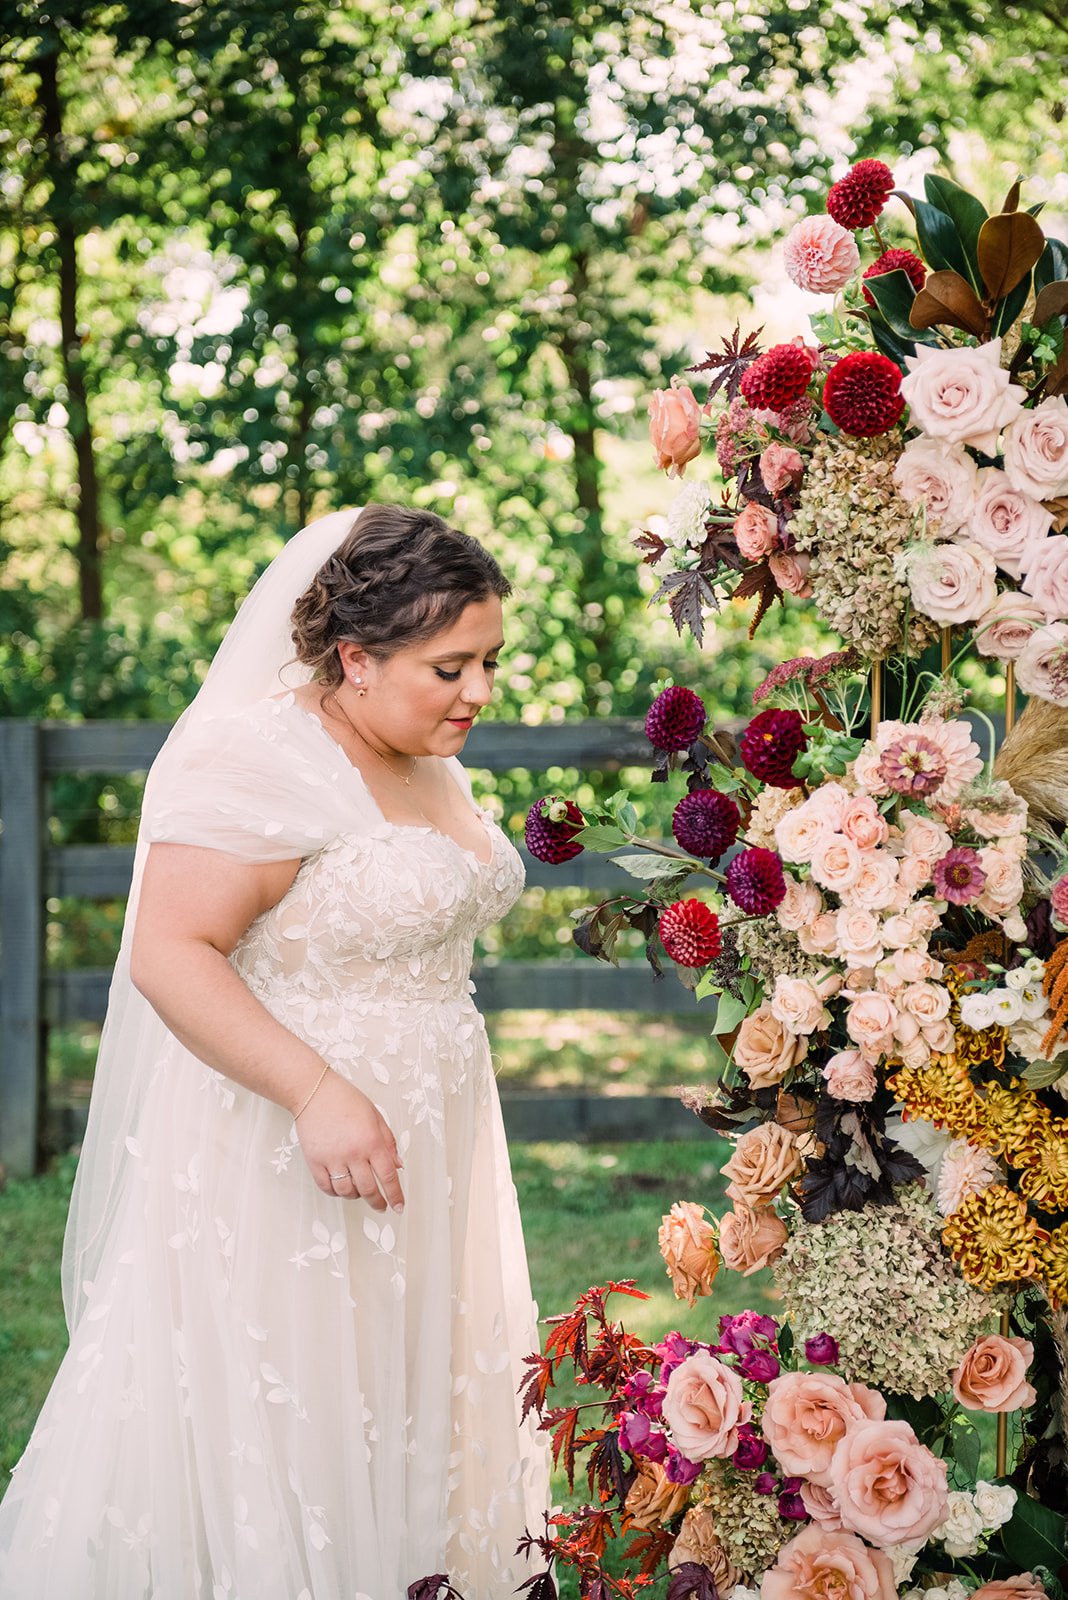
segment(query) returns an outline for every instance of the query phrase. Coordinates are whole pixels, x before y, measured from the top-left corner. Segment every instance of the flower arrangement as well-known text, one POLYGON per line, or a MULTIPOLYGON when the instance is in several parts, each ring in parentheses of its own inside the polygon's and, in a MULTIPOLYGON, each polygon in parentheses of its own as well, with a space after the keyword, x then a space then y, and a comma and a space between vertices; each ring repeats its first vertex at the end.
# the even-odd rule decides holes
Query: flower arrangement
POLYGON ((689 371, 709 379, 704 403, 681 378, 652 398, 651 431, 658 466, 680 478, 710 435, 726 491, 717 506, 710 486, 688 482, 668 512, 664 533, 645 532, 637 543, 655 568, 677 625, 702 636, 704 612, 726 596, 758 598, 754 630, 777 596, 809 597, 829 627, 871 659, 925 646, 940 629, 970 629, 979 653, 1015 665, 1020 688, 1031 694, 1068 706, 1068 366, 1063 327, 1068 305, 1068 250, 1020 206, 1017 183, 992 216, 975 197, 943 177, 928 175, 923 200, 898 191, 885 163, 861 162, 829 192, 826 215, 804 219, 785 240, 785 270, 802 289, 835 296, 833 311, 812 318, 816 344, 797 339, 762 350, 755 334, 733 336, 689 371), (917 249, 886 247, 879 221, 892 198, 905 207, 915 228, 917 249), (861 247, 870 235, 877 254, 863 270, 861 247))

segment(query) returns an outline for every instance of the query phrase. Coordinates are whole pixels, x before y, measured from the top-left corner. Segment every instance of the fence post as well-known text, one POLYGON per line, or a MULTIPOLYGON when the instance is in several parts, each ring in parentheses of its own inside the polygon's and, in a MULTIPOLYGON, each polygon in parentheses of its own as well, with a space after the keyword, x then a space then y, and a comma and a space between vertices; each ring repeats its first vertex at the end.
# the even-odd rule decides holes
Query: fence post
POLYGON ((10 1177, 29 1177, 37 1164, 41 1104, 44 1091, 43 950, 43 910, 40 727, 31 720, 0 721, 0 816, 4 828, 0 841, 0 947, 4 961, 0 986, 0 1161, 10 1177))

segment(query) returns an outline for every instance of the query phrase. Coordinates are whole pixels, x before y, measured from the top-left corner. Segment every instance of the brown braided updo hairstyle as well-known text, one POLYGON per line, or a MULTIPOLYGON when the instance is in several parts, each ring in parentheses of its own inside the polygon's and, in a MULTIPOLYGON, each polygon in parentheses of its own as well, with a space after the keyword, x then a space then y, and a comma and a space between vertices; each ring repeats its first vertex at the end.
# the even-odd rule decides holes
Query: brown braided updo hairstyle
POLYGON ((456 530, 432 512, 372 502, 360 512, 348 534, 297 601, 291 619, 296 659, 310 667, 317 682, 334 689, 343 681, 336 645, 345 639, 359 644, 376 660, 385 661, 399 649, 428 638, 450 627, 469 603, 511 593, 511 586, 494 559, 475 539, 456 530))

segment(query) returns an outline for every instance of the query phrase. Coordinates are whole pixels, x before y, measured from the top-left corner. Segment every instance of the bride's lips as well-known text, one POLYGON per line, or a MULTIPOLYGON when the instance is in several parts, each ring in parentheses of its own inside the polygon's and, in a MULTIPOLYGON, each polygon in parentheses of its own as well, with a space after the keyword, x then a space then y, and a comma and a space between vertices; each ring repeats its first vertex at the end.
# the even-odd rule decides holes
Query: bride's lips
POLYGON ((453 718, 445 719, 456 728, 467 729, 471 727, 475 719, 471 717, 469 718, 453 718))

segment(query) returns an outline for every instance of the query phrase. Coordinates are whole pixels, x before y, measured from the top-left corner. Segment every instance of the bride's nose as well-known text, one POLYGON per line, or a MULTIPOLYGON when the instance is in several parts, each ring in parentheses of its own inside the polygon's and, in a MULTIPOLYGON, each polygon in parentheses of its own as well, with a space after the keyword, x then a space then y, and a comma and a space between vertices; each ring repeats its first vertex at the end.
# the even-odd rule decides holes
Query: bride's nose
POLYGON ((461 697, 465 703, 473 707, 482 707, 488 704, 492 696, 493 688, 492 676, 482 668, 476 668, 464 681, 461 691, 461 697))

